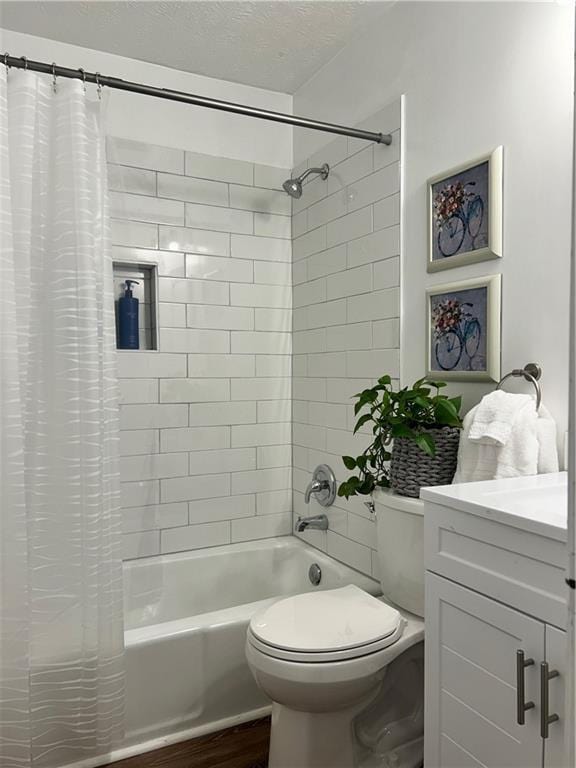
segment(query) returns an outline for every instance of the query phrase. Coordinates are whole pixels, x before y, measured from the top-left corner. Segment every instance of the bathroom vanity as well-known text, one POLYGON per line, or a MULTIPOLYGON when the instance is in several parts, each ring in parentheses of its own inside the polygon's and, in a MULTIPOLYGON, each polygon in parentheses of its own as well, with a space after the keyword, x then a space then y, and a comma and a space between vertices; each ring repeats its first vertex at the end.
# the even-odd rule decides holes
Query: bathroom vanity
POLYGON ((425 504, 426 631, 425 768, 564 768, 564 690, 566 671, 566 587, 565 583, 567 484, 565 472, 547 475, 438 487, 421 491, 425 504))

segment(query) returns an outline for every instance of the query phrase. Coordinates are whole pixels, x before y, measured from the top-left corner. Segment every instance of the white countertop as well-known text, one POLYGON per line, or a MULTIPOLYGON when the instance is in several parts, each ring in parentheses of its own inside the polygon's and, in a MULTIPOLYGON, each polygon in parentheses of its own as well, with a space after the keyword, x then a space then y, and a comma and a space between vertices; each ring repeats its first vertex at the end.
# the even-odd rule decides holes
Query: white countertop
POLYGON ((499 521, 504 524, 561 541, 567 541, 567 472, 441 486, 422 489, 419 497, 424 500, 479 516, 499 521))

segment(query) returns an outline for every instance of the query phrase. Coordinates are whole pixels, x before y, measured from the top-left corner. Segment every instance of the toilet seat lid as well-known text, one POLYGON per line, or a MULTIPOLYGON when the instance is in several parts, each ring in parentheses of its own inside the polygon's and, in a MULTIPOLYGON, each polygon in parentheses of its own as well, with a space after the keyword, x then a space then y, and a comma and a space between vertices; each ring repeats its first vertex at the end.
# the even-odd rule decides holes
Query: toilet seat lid
POLYGON ((371 644, 398 633, 403 620, 399 612, 356 586, 350 585, 345 587, 326 591, 300 594, 280 600, 257 614, 250 620, 250 632, 264 644, 288 651, 297 651, 307 653, 317 653, 352 649, 371 644))

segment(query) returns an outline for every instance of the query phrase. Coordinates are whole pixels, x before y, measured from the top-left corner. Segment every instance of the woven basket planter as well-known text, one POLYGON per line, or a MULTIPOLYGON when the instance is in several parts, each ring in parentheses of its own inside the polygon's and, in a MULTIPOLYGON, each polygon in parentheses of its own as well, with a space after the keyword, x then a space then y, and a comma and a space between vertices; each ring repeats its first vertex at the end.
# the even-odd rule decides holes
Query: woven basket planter
POLYGON ((390 483, 393 490, 402 495, 412 497, 419 497, 421 487, 450 484, 456 471, 457 457, 460 435, 460 430, 454 427, 446 426, 424 430, 433 437, 436 448, 436 454, 432 457, 422 451, 417 444, 406 438, 398 438, 394 440, 390 468, 390 483))

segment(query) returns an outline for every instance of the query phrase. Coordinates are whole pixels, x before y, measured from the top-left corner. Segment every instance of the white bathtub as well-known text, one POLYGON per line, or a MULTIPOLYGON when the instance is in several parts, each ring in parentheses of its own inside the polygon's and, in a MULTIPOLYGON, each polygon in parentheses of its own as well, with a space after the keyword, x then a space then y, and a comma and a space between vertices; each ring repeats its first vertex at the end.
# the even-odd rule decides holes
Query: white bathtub
POLYGON ((379 584, 290 536, 249 543, 237 544, 185 553, 132 561, 125 564, 126 649, 127 667, 127 723, 126 754, 136 753, 212 731, 265 715, 269 712, 269 702, 255 685, 244 657, 245 634, 248 622, 254 612, 280 596, 319 589, 327 589, 353 583, 374 594, 379 594, 379 584), (315 588, 308 579, 308 571, 311 563, 318 563, 322 570, 322 582, 315 588))

